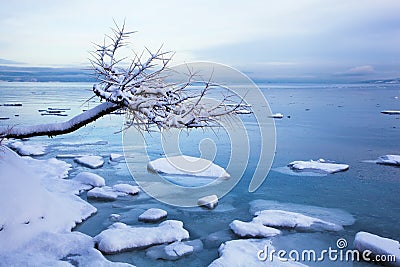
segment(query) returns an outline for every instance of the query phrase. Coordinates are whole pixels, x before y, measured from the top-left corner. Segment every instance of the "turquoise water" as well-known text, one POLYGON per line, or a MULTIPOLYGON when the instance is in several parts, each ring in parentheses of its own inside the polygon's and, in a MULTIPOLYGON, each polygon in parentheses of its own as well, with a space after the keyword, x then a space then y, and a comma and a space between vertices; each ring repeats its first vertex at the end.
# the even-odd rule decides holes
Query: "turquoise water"
MULTIPOLYGON (((252 143, 249 165, 241 181, 228 195, 221 199, 218 207, 211 211, 198 208, 181 208, 169 206, 149 197, 143 192, 135 197, 123 197, 114 202, 88 201, 98 208, 99 212, 77 227, 76 229, 94 237, 112 223, 108 218, 111 213, 121 214, 121 221, 133 225, 143 225, 137 219, 138 215, 148 207, 162 208, 168 211, 168 218, 182 220, 192 239, 200 238, 204 241, 206 249, 174 262, 153 260, 145 257, 145 249, 106 256, 111 260, 128 262, 141 266, 205 266, 218 257, 217 248, 222 241, 236 238, 228 231, 230 222, 235 219, 247 221, 253 218, 248 211, 250 201, 257 199, 273 200, 281 202, 341 209, 352 214, 356 220, 355 225, 347 226, 343 232, 303 233, 287 232, 282 236, 273 239, 276 248, 320 250, 335 246, 337 238, 345 238, 351 246, 356 232, 365 231, 400 240, 400 168, 365 162, 386 154, 400 154, 400 116, 379 114, 381 110, 390 109, 400 110, 400 86, 360 84, 343 85, 259 84, 260 88, 265 95, 274 113, 281 112, 286 117, 276 121, 277 145, 273 167, 263 185, 255 193, 249 193, 247 189, 258 158, 257 142, 261 139, 257 136, 257 126, 250 115, 241 115, 252 143), (348 171, 325 176, 296 176, 277 171, 293 160, 306 160, 323 158, 351 165, 348 171), (219 241, 207 242, 207 235, 220 231, 223 233, 219 241)), ((0 104, 14 102, 23 103, 22 107, 0 107, 0 117, 10 117, 10 120, 0 120, 0 125, 30 124, 63 121, 87 108, 95 105, 97 101, 84 102, 91 96, 91 84, 75 83, 0 83, 0 104), (67 117, 43 116, 37 110, 49 108, 69 108, 67 117)), ((102 155, 106 158, 111 153, 122 153, 122 138, 120 133, 115 133, 122 128, 123 116, 109 115, 73 133, 52 138, 42 137, 30 138, 30 142, 41 142, 48 145, 48 153, 37 159, 54 157, 58 154, 87 153, 102 155), (109 143, 105 145, 90 144, 98 140, 104 140, 109 143)), ((229 160, 230 147, 225 132, 193 131, 181 138, 181 149, 185 155, 199 156, 198 144, 205 137, 213 139, 218 149, 215 163, 225 167, 229 160)), ((134 182, 124 162, 114 164, 107 162, 102 168, 91 171, 102 175, 110 185, 120 182, 134 182)), ((150 159, 163 156, 157 132, 146 136, 150 159)), ((64 160, 74 165, 69 177, 87 169, 68 159, 64 160)), ((351 266, 353 263, 307 263, 312 266, 351 266)), ((366 263, 354 263, 354 266, 370 266, 366 263)))

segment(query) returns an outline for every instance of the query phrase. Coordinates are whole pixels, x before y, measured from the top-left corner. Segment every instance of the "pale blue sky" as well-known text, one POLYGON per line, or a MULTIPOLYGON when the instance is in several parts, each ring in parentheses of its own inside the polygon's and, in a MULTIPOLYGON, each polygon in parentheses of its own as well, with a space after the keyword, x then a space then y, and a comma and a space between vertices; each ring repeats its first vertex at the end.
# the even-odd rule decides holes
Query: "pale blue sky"
POLYGON ((0 12, 0 58, 35 65, 58 66, 83 65, 87 64, 88 52, 92 47, 91 42, 101 42, 104 34, 109 32, 109 28, 113 23, 113 18, 120 23, 126 18, 128 29, 137 31, 134 42, 140 52, 145 44, 152 49, 164 44, 165 49, 176 51, 175 63, 196 60, 215 61, 233 66, 250 73, 256 77, 290 79, 294 77, 352 79, 400 77, 400 0, 331 0, 229 1, 127 1, 82 1, 78 0, 66 1, 8 1, 2 0, 0 12))

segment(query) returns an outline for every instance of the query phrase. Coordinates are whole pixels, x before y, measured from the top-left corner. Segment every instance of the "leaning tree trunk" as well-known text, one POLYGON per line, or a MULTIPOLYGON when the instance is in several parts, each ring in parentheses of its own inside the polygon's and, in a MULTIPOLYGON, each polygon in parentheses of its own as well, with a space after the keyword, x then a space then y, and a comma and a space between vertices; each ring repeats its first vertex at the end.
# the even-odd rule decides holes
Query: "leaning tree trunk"
POLYGON ((105 115, 109 114, 121 108, 121 106, 110 102, 105 102, 76 116, 67 121, 58 123, 42 124, 30 126, 6 126, 0 127, 0 138, 18 138, 18 139, 31 137, 36 136, 54 136, 69 133, 74 131, 89 123, 90 123, 105 115))

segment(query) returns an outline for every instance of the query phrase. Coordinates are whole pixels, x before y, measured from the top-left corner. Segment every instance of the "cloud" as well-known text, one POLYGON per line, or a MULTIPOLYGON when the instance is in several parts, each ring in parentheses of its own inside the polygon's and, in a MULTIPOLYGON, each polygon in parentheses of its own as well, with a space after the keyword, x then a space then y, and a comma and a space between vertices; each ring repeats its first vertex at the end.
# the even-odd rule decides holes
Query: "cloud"
POLYGON ((350 76, 364 76, 371 75, 376 73, 375 69, 370 65, 361 65, 363 66, 358 66, 351 68, 346 71, 342 73, 339 73, 339 75, 350 76))

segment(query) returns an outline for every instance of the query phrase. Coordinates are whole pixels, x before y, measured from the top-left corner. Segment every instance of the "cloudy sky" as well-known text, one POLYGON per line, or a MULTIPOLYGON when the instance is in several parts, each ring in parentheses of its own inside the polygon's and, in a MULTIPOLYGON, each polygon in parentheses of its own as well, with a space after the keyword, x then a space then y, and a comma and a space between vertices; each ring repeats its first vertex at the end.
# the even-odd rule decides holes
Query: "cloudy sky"
POLYGON ((87 64, 88 51, 92 49, 92 42, 101 42, 105 33, 109 33, 114 19, 121 24, 125 18, 128 29, 138 31, 134 36, 133 44, 138 52, 145 46, 155 49, 162 44, 166 50, 176 51, 175 63, 188 62, 195 60, 214 61, 231 65, 257 78, 268 79, 314 79, 325 80, 391 78, 400 76, 400 0, 326 0, 234 1, 203 0, 199 1, 136 1, 132 0, 120 1, 82 1, 78 0, 62 1, 45 0, 41 1, 17 0, 15 1, 3 1, 0 11, 0 63, 20 62, 36 66, 81 66, 87 64))

